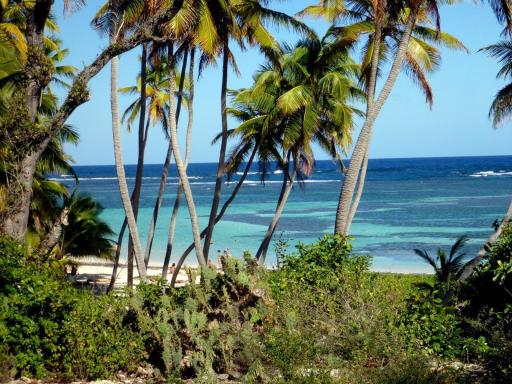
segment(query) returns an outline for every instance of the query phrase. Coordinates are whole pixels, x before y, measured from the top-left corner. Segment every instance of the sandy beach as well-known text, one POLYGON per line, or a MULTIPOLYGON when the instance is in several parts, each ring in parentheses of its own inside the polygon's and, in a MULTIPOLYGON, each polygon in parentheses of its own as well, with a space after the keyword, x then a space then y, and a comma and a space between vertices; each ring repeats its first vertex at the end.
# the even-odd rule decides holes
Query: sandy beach
MULTIPOLYGON (((110 283, 113 267, 113 262, 91 257, 75 259, 72 260, 78 264, 77 274, 75 279, 76 283, 85 285, 89 284, 101 286, 106 286, 110 283)), ((123 262, 118 267, 116 282, 116 289, 123 289, 127 283, 127 272, 128 274, 127 264, 123 262)), ((151 280, 161 276, 162 272, 163 264, 156 262, 150 262, 147 269, 147 277, 151 280)), ((183 286, 189 280, 186 271, 188 266, 184 266, 180 271, 177 279, 176 286, 183 286)), ((136 265, 134 268, 134 284, 138 285, 140 281, 136 265)), ((171 273, 169 272, 168 278, 170 279, 171 273)))
MULTIPOLYGON (((110 282, 113 266, 113 262, 91 257, 75 259, 72 260, 78 264, 77 275, 75 281, 79 284, 96 286, 100 289, 106 287, 110 282)), ((400 267, 395 265, 390 267, 384 268, 375 265, 372 270, 379 273, 390 273, 414 275, 419 274, 430 274, 432 272, 426 268, 416 269, 400 267)), ((124 262, 119 265, 115 286, 117 290, 121 290, 127 285, 127 264, 124 262)), ((153 280, 161 276, 163 263, 155 262, 150 262, 147 269, 147 275, 149 280, 153 280)), ((184 286, 188 281, 188 277, 186 272, 187 268, 198 268, 194 265, 184 265, 181 269, 178 275, 176 286, 184 286)), ((134 268, 134 285, 138 285, 140 282, 136 265, 134 268)), ((171 279, 171 273, 170 271, 167 278, 171 279)))

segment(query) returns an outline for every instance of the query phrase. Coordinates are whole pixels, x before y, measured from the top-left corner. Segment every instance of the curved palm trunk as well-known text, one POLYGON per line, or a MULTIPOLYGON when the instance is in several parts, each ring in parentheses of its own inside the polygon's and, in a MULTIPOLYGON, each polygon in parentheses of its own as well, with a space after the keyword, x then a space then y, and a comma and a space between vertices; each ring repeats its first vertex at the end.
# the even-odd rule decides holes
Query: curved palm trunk
POLYGON ((268 228, 264 238, 256 254, 256 259, 259 265, 264 265, 266 257, 267 252, 276 229, 293 186, 294 182, 297 172, 295 166, 293 173, 289 177, 288 171, 282 173, 286 176, 284 176, 283 184, 276 208, 274 216, 268 228))
MULTIPOLYGON (((361 171, 364 158, 368 152, 374 123, 377 118, 393 87, 400 72, 402 64, 405 58, 411 35, 416 19, 417 9, 412 10, 405 28, 396 54, 387 79, 376 101, 371 103, 368 107, 366 119, 359 136, 349 163, 349 166, 342 187, 336 214, 335 233, 347 233, 350 209, 354 198, 354 192, 360 176, 362 176, 361 171)), ((372 68, 372 76, 376 76, 376 69, 372 68)), ((361 182, 361 187, 364 187, 364 182, 361 182)))
POLYGON ((138 231, 135 216, 132 207, 127 185, 122 154, 120 128, 118 112, 117 82, 118 74, 118 57, 114 57, 111 62, 111 101, 112 123, 112 128, 115 158, 116 170, 121 198, 128 224, 129 232, 132 236, 134 248, 134 254, 140 279, 145 281, 146 275, 146 268, 144 263, 138 231))
MULTIPOLYGON (((250 170, 254 160, 256 154, 258 150, 258 146, 255 146, 247 164, 242 175, 237 183, 230 196, 226 201, 219 212, 214 223, 218 223, 222 218, 230 204, 234 201, 235 198, 243 184, 250 170)), ((194 248, 193 242, 183 253, 178 261, 175 269, 172 276, 170 285, 174 288, 176 281, 177 277, 187 257, 194 248)), ((202 239, 206 234, 206 227, 201 234, 202 239)))
MULTIPOLYGON (((107 292, 109 292, 113 290, 117 276, 117 274, 122 246, 125 231, 126 231, 127 224, 126 215, 125 217, 118 236, 116 251, 112 273, 111 280, 108 287, 107 292)), ((146 125, 144 143, 144 148, 146 147, 146 143, 147 135, 150 123, 148 116, 148 120, 146 125)), ((132 192, 131 201, 133 202, 134 195, 135 191, 135 187, 132 192)), ((147 269, 147 263, 146 266, 147 269)))
MULTIPOLYGON (((162 273, 162 279, 167 280, 167 273, 172 254, 176 224, 183 191, 183 187, 180 181, 177 191, 170 222, 166 251, 162 273)), ((189 97, 188 120, 186 135, 185 163, 184 164, 185 170, 187 170, 190 157, 193 122, 194 83, 195 52, 193 48, 191 54, 189 72, 189 80, 190 84, 189 97)), ((184 59, 182 71, 182 83, 185 76, 186 60, 184 59)), ((184 84, 179 84, 182 89, 184 84)))
POLYGON ((359 178, 357 192, 351 207, 347 224, 345 234, 348 234, 359 205, 364 189, 364 185, 367 171, 368 163, 368 152, 364 158, 359 178))
POLYGON ((224 48, 222 75, 221 98, 222 133, 221 138, 221 145, 219 155, 219 160, 216 179, 215 189, 212 204, 203 250, 206 260, 208 260, 208 256, 213 234, 218 207, 220 202, 222 185, 225 169, 225 160, 228 136, 227 109, 227 81, 228 73, 229 51, 228 44, 226 41, 224 48))
POLYGON ((194 240, 194 246, 199 265, 206 266, 206 262, 202 251, 197 214, 195 204, 186 171, 182 160, 181 153, 178 142, 174 95, 175 91, 175 76, 173 62, 173 53, 171 47, 169 47, 168 57, 169 65, 169 95, 170 101, 169 120, 170 138, 177 168, 180 180, 183 186, 183 190, 187 201, 192 229, 192 233, 194 240))
POLYGON ((118 270, 120 257, 122 248, 122 244, 124 236, 127 226, 127 221, 126 217, 125 217, 119 233, 118 236, 113 268, 110 282, 108 287, 107 292, 111 292, 114 288, 117 277, 118 270))
MULTIPOLYGON (((142 44, 141 67, 141 83, 140 106, 139 118, 138 139, 138 155, 136 173, 134 184, 134 187, 131 199, 135 220, 137 220, 143 177, 144 160, 145 154, 146 134, 150 123, 149 118, 145 127, 146 117, 146 93, 147 71, 147 49, 146 44, 142 44)), ((128 241, 128 287, 133 288, 133 240, 130 233, 128 241)))
MULTIPOLYGON (((172 144, 169 140, 169 145, 163 167, 159 191, 151 219, 148 234, 148 239, 146 244, 145 259, 146 265, 148 265, 151 254, 155 231, 156 224, 163 199, 167 181, 168 173, 172 156, 172 144)), ((188 47, 186 50, 181 71, 181 76, 178 95, 178 101, 176 109, 176 124, 178 124, 180 116, 183 97, 184 84, 188 53, 188 47)), ((193 48, 191 52, 191 82, 193 82, 193 71, 195 52, 195 48, 193 48)), ((187 146, 190 141, 188 134, 187 135, 187 146)), ((193 104, 191 100, 189 104, 193 104)), ((190 120, 190 111, 189 113, 189 118, 190 120)), ((191 124, 189 119, 189 125, 191 124)), ((191 95, 192 99, 193 95, 191 95)))
POLYGON ((162 170, 161 179, 158 194, 153 211, 153 214, 151 218, 148 234, 148 239, 146 245, 145 258, 144 256, 146 265, 148 265, 151 254, 155 231, 157 219, 158 219, 160 209, 162 204, 166 186, 168 175, 170 165, 172 156, 172 146, 173 145, 169 144, 166 156, 162 170))
POLYGON ((506 214, 502 221, 494 233, 492 233, 485 243, 480 249, 472 263, 467 266, 461 275, 460 279, 463 280, 467 279, 472 273, 475 268, 479 265, 481 261, 485 256, 487 252, 488 247, 492 245, 499 237, 502 233, 506 226, 511 222, 512 218, 512 202, 511 200, 506 214))

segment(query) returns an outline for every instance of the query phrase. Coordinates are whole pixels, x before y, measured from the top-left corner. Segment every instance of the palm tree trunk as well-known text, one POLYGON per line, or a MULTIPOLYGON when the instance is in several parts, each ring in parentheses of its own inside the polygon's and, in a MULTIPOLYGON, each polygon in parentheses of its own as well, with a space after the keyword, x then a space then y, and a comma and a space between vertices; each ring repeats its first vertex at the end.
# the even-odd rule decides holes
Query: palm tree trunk
MULTIPOLYGON (((162 279, 167 280, 167 273, 172 254, 176 224, 183 191, 183 187, 180 181, 177 191, 170 222, 166 251, 162 273, 162 279)), ((194 81, 195 53, 192 49, 189 71, 189 80, 190 84, 189 95, 188 122, 186 134, 185 161, 184 166, 186 171, 187 170, 190 157, 193 122, 193 112, 194 90, 194 81)), ((184 59, 182 71, 182 80, 185 78, 186 60, 184 59)))
POLYGON ((121 138, 118 111, 117 83, 118 71, 118 57, 114 57, 111 62, 111 98, 112 128, 116 170, 121 198, 128 224, 129 232, 132 236, 134 247, 134 254, 140 279, 145 281, 146 275, 146 269, 143 258, 137 226, 129 194, 124 167, 121 144, 121 138))
MULTIPOLYGON (((343 184, 340 195, 336 216, 335 229, 335 233, 342 233, 347 234, 347 226, 351 207, 358 178, 362 176, 361 169, 364 158, 368 152, 371 139, 373 126, 396 81, 406 54, 413 28, 416 21, 417 9, 413 9, 410 14, 392 65, 385 83, 376 101, 368 109, 367 116, 355 146, 343 184)), ((364 183, 361 183, 361 187, 364 187, 364 183)))
MULTIPOLYGON (((254 160, 256 154, 258 150, 258 146, 255 146, 247 164, 242 175, 237 183, 230 196, 226 201, 219 212, 216 218, 215 223, 217 224, 222 218, 230 204, 233 202, 244 182, 250 170, 254 160)), ((170 285, 174 288, 176 281, 177 277, 187 257, 194 248, 193 242, 183 253, 176 265, 176 267, 172 276, 170 285)), ((206 234, 206 227, 201 234, 202 239, 206 234)))
MULTIPOLYGON (((172 156, 172 144, 169 140, 168 148, 162 171, 161 180, 158 193, 150 223, 148 234, 148 239, 146 244, 145 259, 146 265, 148 265, 151 254, 155 231, 156 223, 157 222, 166 186, 170 164, 172 156)), ((178 101, 176 109, 176 124, 178 124, 180 118, 184 86, 185 74, 187 62, 186 58, 188 55, 188 47, 186 50, 181 71, 181 76, 178 94, 178 101)), ((191 52, 191 81, 193 81, 193 72, 195 52, 195 48, 193 48, 191 52)), ((187 135, 187 143, 189 143, 190 139, 187 135)), ((189 113, 189 118, 190 120, 190 111, 189 113)), ((191 124, 189 120, 189 125, 191 124)))
POLYGON ((197 214, 195 204, 186 171, 184 167, 178 142, 174 95, 175 89, 175 84, 174 62, 172 49, 170 45, 168 54, 169 68, 169 93, 170 101, 169 120, 170 138, 177 168, 187 202, 192 229, 192 233, 194 240, 194 245, 199 265, 206 266, 206 262, 202 251, 197 214))
POLYGON ((114 288, 117 277, 117 272, 118 270, 120 257, 122 248, 122 244, 124 236, 127 226, 127 221, 126 217, 125 217, 119 233, 117 242, 116 251, 112 273, 110 282, 108 287, 107 292, 111 292, 114 288))
POLYGON ((226 41, 224 48, 222 74, 221 99, 221 108, 222 126, 221 145, 219 155, 219 160, 216 178, 216 182, 207 230, 205 238, 203 251, 206 259, 207 260, 212 239, 218 208, 220 202, 222 185, 225 169, 225 160, 228 136, 227 107, 227 80, 228 74, 229 52, 228 44, 226 41))
MULTIPOLYGON (((146 94, 147 72, 147 48, 146 44, 142 44, 141 67, 141 84, 139 120, 138 137, 138 155, 134 187, 131 199, 135 220, 137 220, 143 178, 143 174, 145 151, 146 137, 147 127, 149 127, 149 118, 146 127, 146 94)), ((128 286, 131 290, 133 286, 133 240, 130 233, 128 241, 128 286)))
POLYGON ((267 252, 271 242, 273 236, 276 229, 293 186, 294 182, 297 172, 295 165, 294 170, 290 176, 288 170, 284 173, 284 177, 282 189, 279 197, 274 216, 268 228, 264 238, 256 254, 256 259, 259 265, 264 265, 266 257, 267 252))
POLYGON ((364 186, 366 175, 368 164, 368 152, 364 158, 358 182, 358 186, 355 198, 352 204, 350 211, 346 229, 346 234, 350 233, 350 228, 358 208, 364 190, 364 186))
POLYGON ((499 237, 503 231, 512 219, 512 202, 511 200, 506 214, 502 221, 496 230, 491 235, 484 244, 479 250, 476 257, 471 264, 469 264, 461 275, 460 279, 463 280, 467 279, 471 275, 473 271, 480 263, 487 253, 488 247, 492 245, 499 237))

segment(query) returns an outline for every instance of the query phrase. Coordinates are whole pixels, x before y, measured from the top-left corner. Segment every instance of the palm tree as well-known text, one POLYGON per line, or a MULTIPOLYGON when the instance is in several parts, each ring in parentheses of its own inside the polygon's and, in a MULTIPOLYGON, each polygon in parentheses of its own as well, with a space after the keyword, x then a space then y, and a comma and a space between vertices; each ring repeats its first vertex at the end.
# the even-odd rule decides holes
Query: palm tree
POLYGON ((257 78, 255 84, 256 93, 263 89, 270 93, 276 93, 275 104, 282 119, 282 139, 284 154, 283 186, 278 201, 274 217, 256 254, 260 263, 264 263, 267 251, 296 177, 309 176, 314 163, 314 156, 311 143, 316 141, 334 159, 341 162, 341 154, 346 152, 351 142, 351 132, 353 124, 353 116, 361 113, 349 104, 352 100, 362 99, 363 92, 353 83, 359 72, 359 67, 349 58, 347 46, 342 42, 334 40, 328 35, 321 39, 313 35, 302 41, 293 49, 288 48, 278 67, 270 67, 257 78))
MULTIPOLYGON (((234 187, 230 196, 226 200, 216 216, 215 225, 221 220, 230 205, 234 200, 246 179, 255 159, 258 154, 260 174, 263 182, 272 161, 282 164, 281 156, 278 150, 279 144, 267 142, 261 143, 267 137, 269 141, 280 138, 270 135, 262 135, 263 131, 261 124, 262 117, 258 115, 258 108, 262 108, 263 103, 267 102, 267 110, 276 104, 264 96, 254 97, 250 89, 232 92, 233 98, 233 106, 228 109, 228 113, 242 124, 237 128, 228 132, 230 138, 239 138, 239 142, 234 146, 226 164, 226 168, 228 180, 239 170, 245 160, 247 160, 241 176, 234 187)), ((183 253, 177 263, 174 272, 172 276, 170 285, 174 287, 179 272, 188 255, 194 248, 193 242, 183 253)), ((222 132, 214 138, 214 143, 221 138, 222 132)), ((203 239, 207 232, 207 227, 200 234, 203 239)), ((165 279, 168 271, 164 269, 162 277, 165 279)))
MULTIPOLYGON (((130 199, 135 220, 137 220, 142 182, 144 164, 145 150, 149 123, 146 124, 146 92, 148 49, 148 43, 143 43, 140 63, 140 93, 138 111, 139 118, 138 139, 138 151, 136 171, 134 186, 130 199)), ((134 1, 118 1, 115 7, 116 16, 120 21, 119 32, 123 29, 123 33, 136 28, 143 23, 154 14, 162 2, 158 0, 153 0, 144 2, 134 1)), ((112 8, 109 0, 100 9, 95 18, 94 23, 98 27, 108 31, 111 26, 111 18, 112 8)), ((128 248, 128 286, 133 287, 133 267, 134 245, 131 231, 129 231, 128 248)), ((126 218, 121 228, 118 241, 118 248, 122 247, 121 246, 125 228, 128 221, 126 218)), ((115 272, 117 263, 115 263, 114 272, 115 272)))
POLYGON ((115 248, 111 238, 114 233, 107 223, 100 218, 103 207, 90 196, 84 194, 74 193, 65 200, 64 206, 67 212, 67 222, 57 243, 54 253, 57 258, 62 258, 66 256, 72 256, 76 257, 85 256, 94 256, 110 260, 112 260, 115 248))
MULTIPOLYGON (((132 239, 134 247, 133 251, 137 266, 140 280, 144 280, 146 276, 146 270, 134 211, 128 189, 124 167, 121 144, 119 115, 118 106, 118 87, 117 83, 118 77, 118 63, 119 59, 117 56, 112 58, 111 63, 111 103, 112 127, 114 150, 116 169, 121 199, 124 209, 130 235, 132 239)), ((100 29, 102 25, 107 27, 111 43, 115 42, 119 37, 122 32, 124 16, 121 11, 122 1, 108 1, 108 8, 102 7, 93 22, 100 29)), ((129 275, 128 284, 132 283, 129 275)))
MULTIPOLYGON (((190 157, 191 147, 191 140, 193 124, 193 114, 194 90, 195 48, 190 51, 189 80, 188 109, 188 121, 186 135, 184 168, 187 169, 190 157)), ((183 192, 183 187, 180 180, 177 190, 176 196, 170 221, 166 252, 162 272, 162 279, 167 280, 167 273, 172 254, 176 224, 181 201, 181 197, 183 192)), ((182 98, 184 74, 187 62, 186 57, 183 58, 182 77, 180 84, 180 98, 182 98)), ((179 99, 179 104, 177 107, 177 115, 176 119, 178 120, 181 107, 181 99, 179 99)))
MULTIPOLYGON (((169 101, 170 105, 169 112, 169 121, 170 141, 172 145, 172 150, 174 154, 175 161, 183 191, 185 195, 188 207, 194 241, 194 246, 199 265, 206 266, 206 261, 202 250, 199 229, 198 219, 191 189, 182 158, 177 137, 177 125, 175 109, 175 102, 174 97, 170 97, 169 101)), ((169 95, 174 95, 175 91, 175 81, 174 58, 172 45, 169 45, 168 50, 169 87, 169 95)))
MULTIPOLYGON (((176 80, 179 85, 178 90, 175 95, 177 99, 176 112, 176 123, 178 124, 181 112, 183 102, 186 101, 189 109, 189 118, 187 131, 185 163, 187 164, 190 151, 190 145, 192 124, 193 120, 192 116, 193 92, 193 78, 195 50, 190 50, 191 60, 189 72, 188 83, 186 76, 188 53, 188 46, 186 46, 183 55, 181 74, 176 80), (184 91, 188 89, 188 94, 184 91)), ((148 237, 145 254, 146 265, 150 259, 154 236, 155 228, 162 202, 166 186, 167 180, 172 154, 172 144, 169 142, 168 148, 164 162, 159 190, 150 222, 148 237)), ((177 191, 172 218, 180 203, 182 192, 181 182, 177 191)), ((166 121, 162 124, 168 135, 168 121, 164 110, 162 114, 166 121)), ((170 98, 166 90, 161 96, 165 95, 166 102, 170 98)), ((168 78, 166 81, 162 82, 162 86, 168 87, 168 78)), ((162 65, 162 69, 167 72, 166 65, 162 65)), ((171 217, 171 227, 173 220, 171 217)))
MULTIPOLYGON (((212 56, 219 52, 223 55, 222 64, 221 108, 222 132, 220 142, 219 158, 214 193, 203 250, 207 260, 212 239, 215 222, 220 202, 223 178, 225 173, 225 164, 228 136, 227 103, 228 66, 230 61, 236 67, 235 61, 229 47, 230 38, 243 47, 244 42, 254 46, 258 46, 263 53, 273 61, 281 53, 277 42, 266 28, 264 23, 271 23, 292 28, 301 32, 310 33, 312 32, 301 23, 286 14, 274 11, 265 7, 268 2, 264 0, 234 0, 224 5, 220 1, 214 6, 209 8, 215 26, 215 30, 203 32, 211 33, 216 39, 211 39, 211 45, 203 46, 203 50, 212 56)), ((201 34, 200 42, 203 38, 201 34)))
POLYGON ((331 33, 339 39, 349 44, 357 44, 363 37, 368 36, 363 45, 362 80, 367 93, 366 117, 360 134, 353 151, 340 195, 336 218, 335 232, 347 234, 350 227, 349 219, 352 213, 357 207, 357 194, 354 200, 354 193, 358 184, 363 184, 364 176, 361 171, 367 157, 374 123, 390 94, 398 76, 402 69, 418 84, 425 95, 428 103, 432 103, 432 92, 425 75, 438 67, 440 59, 439 51, 431 44, 441 45, 456 49, 465 49, 461 42, 450 35, 440 32, 439 12, 435 1, 420 1, 415 3, 378 1, 374 2, 354 1, 347 8, 342 0, 326 1, 316 6, 307 8, 301 14, 322 15, 332 22, 336 22, 346 17, 355 22, 347 26, 331 28, 331 33), (386 59, 391 57, 391 65, 385 81, 378 96, 376 91, 379 74, 383 73, 382 66, 386 59))
MULTIPOLYGON (((512 83, 509 83, 498 92, 494 99, 489 112, 489 117, 492 119, 494 128, 501 126, 510 118, 512 110, 512 83)), ((497 58, 502 66, 498 72, 497 78, 509 78, 512 73, 512 43, 507 40, 488 46, 482 49, 493 57, 497 58)), ((462 278, 465 279, 469 277, 474 269, 480 262, 486 254, 489 247, 495 242, 512 219, 512 200, 509 204, 506 214, 486 241, 480 248, 478 253, 470 267, 463 274, 462 278)), ((507 13, 502 15, 507 17, 507 26, 510 30, 512 24, 510 22, 510 13, 507 13)))
POLYGON ((468 240, 467 236, 460 236, 451 247, 448 256, 440 247, 437 251, 435 256, 431 256, 426 250, 414 249, 415 254, 417 255, 429 264, 433 269, 435 273, 436 282, 441 289, 441 293, 445 302, 452 296, 455 284, 462 279, 464 273, 474 262, 476 258, 470 258, 463 250, 468 240))

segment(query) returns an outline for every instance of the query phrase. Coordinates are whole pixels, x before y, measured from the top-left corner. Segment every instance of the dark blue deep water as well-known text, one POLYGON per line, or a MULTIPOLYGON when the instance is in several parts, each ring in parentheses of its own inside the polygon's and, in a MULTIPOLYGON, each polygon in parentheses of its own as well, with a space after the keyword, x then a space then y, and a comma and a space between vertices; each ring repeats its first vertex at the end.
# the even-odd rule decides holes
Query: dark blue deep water
MULTIPOLYGON (((413 248, 432 249, 449 246, 459 235, 468 235, 471 239, 468 251, 475 251, 489 234, 493 221, 503 215, 512 197, 512 156, 490 157, 391 159, 370 159, 365 192, 351 231, 355 238, 354 247, 356 251, 371 253, 374 257, 374 269, 381 270, 419 271, 428 270, 413 254, 413 248)), ((298 241, 309 243, 326 233, 332 233, 342 176, 331 161, 318 161, 312 176, 294 189, 276 234, 289 240, 290 247, 298 241)), ((229 249, 235 256, 246 250, 255 252, 271 218, 281 185, 282 175, 271 171, 265 182, 261 183, 257 165, 255 165, 240 193, 215 231, 213 250, 229 249)), ((77 190, 92 194, 105 208, 103 216, 117 232, 124 218, 120 200, 114 166, 76 166, 80 181, 77 190)), ((207 223, 216 169, 216 164, 190 164, 188 171, 202 226, 207 223)), ((144 172, 144 182, 139 219, 141 237, 144 243, 160 180, 161 165, 146 165, 144 172)), ((163 207, 157 227, 154 261, 162 260, 166 243, 171 207, 174 202, 177 185, 177 172, 172 168, 169 178, 163 207)), ((191 239, 187 208, 183 205, 179 217, 174 258, 187 247, 191 239)), ((129 184, 133 183, 136 166, 125 166, 129 184)), ((225 183, 223 195, 226 199, 233 187, 233 183, 225 183)), ((72 177, 61 175, 56 178, 73 186, 72 177)), ((269 263, 276 262, 271 256, 269 263)))

